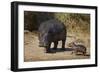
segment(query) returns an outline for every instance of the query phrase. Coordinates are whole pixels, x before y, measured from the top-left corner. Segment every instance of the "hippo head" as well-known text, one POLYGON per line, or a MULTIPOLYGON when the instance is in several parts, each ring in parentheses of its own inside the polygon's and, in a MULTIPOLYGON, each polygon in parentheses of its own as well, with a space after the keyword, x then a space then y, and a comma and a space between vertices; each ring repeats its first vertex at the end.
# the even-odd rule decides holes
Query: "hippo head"
POLYGON ((39 40, 39 45, 40 47, 44 47, 48 46, 48 34, 46 33, 39 33, 39 38, 38 36, 39 40))

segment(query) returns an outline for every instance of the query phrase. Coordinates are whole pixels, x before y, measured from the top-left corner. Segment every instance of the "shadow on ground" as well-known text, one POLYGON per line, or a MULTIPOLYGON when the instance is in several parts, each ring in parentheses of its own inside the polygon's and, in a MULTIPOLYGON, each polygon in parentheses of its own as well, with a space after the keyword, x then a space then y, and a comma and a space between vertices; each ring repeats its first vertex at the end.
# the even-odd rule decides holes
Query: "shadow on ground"
MULTIPOLYGON (((56 51, 52 53, 63 52, 67 51, 68 52, 69 51, 70 52, 74 50, 73 48, 49 48, 54 51, 56 51)), ((79 56, 82 55, 84 54, 82 54, 75 54, 79 56)), ((89 54, 85 54, 87 55, 83 55, 86 56, 91 56, 89 54)))
POLYGON ((73 51, 73 49, 71 48, 50 48, 50 49, 55 51, 56 52, 60 52, 69 51, 73 51))

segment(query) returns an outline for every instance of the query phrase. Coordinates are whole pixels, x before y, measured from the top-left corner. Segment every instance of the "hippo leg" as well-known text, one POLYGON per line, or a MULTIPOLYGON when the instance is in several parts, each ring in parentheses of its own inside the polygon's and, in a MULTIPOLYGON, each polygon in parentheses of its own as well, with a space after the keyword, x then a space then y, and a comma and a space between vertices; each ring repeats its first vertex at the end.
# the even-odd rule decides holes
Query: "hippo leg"
POLYGON ((62 50, 65 50, 65 40, 62 40, 62 50))
POLYGON ((54 51, 50 48, 51 44, 50 42, 46 48, 46 53, 55 53, 55 51, 54 51))
POLYGON ((49 53, 50 52, 50 48, 51 44, 50 42, 47 47, 46 45, 46 53, 49 53))
POLYGON ((57 50, 58 41, 55 41, 54 44, 54 48, 52 49, 57 50))

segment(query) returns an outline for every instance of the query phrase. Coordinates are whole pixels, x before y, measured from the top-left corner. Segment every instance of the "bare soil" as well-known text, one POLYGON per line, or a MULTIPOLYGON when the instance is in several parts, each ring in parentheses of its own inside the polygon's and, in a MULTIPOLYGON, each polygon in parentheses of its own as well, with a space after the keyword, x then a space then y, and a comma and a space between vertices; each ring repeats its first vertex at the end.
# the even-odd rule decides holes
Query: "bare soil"
MULTIPOLYGON (((40 47, 37 45, 39 45, 38 41, 39 43, 38 37, 38 33, 36 32, 24 32, 24 60, 25 62, 40 61, 46 61, 50 60, 48 61, 53 60, 69 60, 73 59, 71 60, 78 59, 86 59, 90 58, 90 51, 89 42, 90 44, 89 40, 89 36, 87 35, 88 36, 85 35, 78 35, 78 37, 77 38, 73 37, 77 35, 72 35, 67 37, 66 43, 65 48, 66 46, 66 50, 64 51, 61 50, 61 46, 62 44, 60 40, 59 42, 58 49, 56 53, 45 53, 45 48, 44 47, 40 47), (68 47, 68 43, 69 43, 76 40, 76 39, 80 39, 84 40, 84 44, 87 48, 87 54, 84 56, 79 54, 79 55, 72 54, 72 49, 68 47), (83 37, 85 36, 85 38, 83 37)), ((51 49, 53 47, 53 43, 52 42, 51 49)))

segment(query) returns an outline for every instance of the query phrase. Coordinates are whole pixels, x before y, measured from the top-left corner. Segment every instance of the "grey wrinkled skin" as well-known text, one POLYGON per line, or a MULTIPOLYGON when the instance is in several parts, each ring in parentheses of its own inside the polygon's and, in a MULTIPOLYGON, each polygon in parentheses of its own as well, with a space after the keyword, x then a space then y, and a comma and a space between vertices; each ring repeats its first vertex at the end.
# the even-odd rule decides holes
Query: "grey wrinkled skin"
POLYGON ((40 23, 39 32, 39 38, 38 36, 39 40, 39 46, 41 47, 45 47, 46 49, 47 54, 49 52, 53 52, 50 48, 52 41, 54 44, 54 50, 56 50, 57 49, 58 41, 60 41, 61 39, 62 43, 62 49, 65 49, 66 33, 66 28, 63 23, 59 21, 56 19, 53 19, 46 21, 41 24, 40 23))

